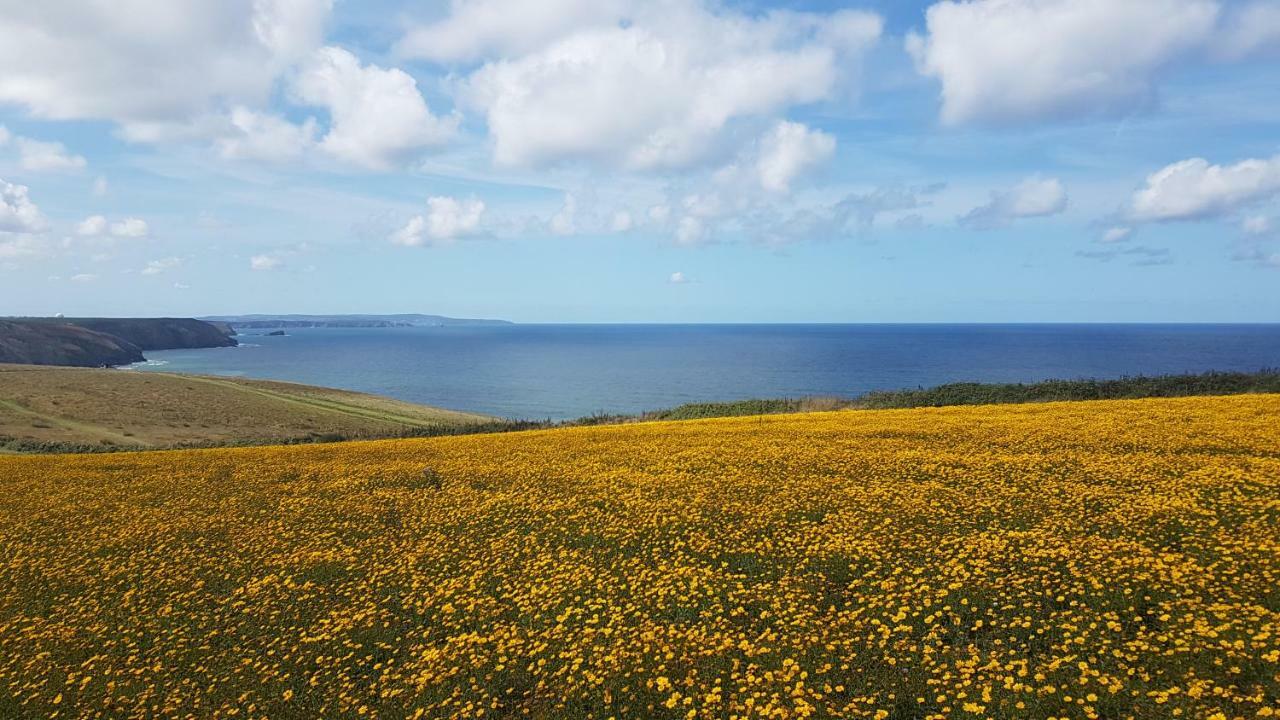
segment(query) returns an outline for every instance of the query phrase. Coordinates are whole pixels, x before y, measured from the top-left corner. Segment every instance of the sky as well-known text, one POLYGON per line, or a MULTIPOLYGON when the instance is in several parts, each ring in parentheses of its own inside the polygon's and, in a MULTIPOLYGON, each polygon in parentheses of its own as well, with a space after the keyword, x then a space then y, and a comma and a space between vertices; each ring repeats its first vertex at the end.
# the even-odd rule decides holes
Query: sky
POLYGON ((0 315, 200 315, 254 313, 428 313, 534 322, 1276 322, 1280 312, 1280 0, 868 0, 864 2, 735 0, 460 0, 410 3, 387 0, 0 0, 0 315))

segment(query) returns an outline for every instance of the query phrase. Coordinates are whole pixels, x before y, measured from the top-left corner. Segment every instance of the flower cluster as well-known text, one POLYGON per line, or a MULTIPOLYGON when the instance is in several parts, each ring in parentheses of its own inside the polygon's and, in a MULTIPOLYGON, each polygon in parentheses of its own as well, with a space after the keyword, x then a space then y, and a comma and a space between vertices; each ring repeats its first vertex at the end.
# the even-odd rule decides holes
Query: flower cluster
POLYGON ((348 444, 84 456, 0 457, 0 717, 371 718, 1201 718, 1275 717, 1280 699, 1280 396, 1265 396, 824 413, 348 444))

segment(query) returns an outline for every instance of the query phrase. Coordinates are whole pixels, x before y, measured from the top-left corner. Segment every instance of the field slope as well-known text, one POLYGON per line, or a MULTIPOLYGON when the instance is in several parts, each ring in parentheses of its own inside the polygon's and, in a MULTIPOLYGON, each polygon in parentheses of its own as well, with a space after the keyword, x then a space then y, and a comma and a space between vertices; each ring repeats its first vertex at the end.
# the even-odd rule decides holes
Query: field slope
POLYGON ((817 413, 344 444, 0 459, 0 717, 757 718, 1247 718, 1272 716, 1280 691, 1280 395, 817 413))
POLYGON ((469 425, 490 420, 482 416, 437 409, 359 393, 278 382, 116 370, 0 365, 0 448, 31 450, 60 450, 70 448, 140 448, 190 444, 277 442, 330 436, 355 437, 394 436, 425 427, 469 425))

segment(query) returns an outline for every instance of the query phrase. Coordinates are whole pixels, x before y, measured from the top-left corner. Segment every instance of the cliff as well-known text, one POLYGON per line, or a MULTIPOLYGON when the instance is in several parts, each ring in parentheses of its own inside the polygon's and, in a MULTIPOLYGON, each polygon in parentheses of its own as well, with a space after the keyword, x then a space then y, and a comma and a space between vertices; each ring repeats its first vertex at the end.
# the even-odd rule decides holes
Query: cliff
POLYGON ((0 318, 0 363, 101 367, 127 364, 144 360, 143 351, 154 350, 235 346, 237 341, 213 325, 193 319, 167 318, 142 319, 106 318, 0 318))
POLYGON ((222 347, 237 346, 237 341, 210 323, 188 318, 69 318, 60 321, 121 338, 136 345, 144 351, 153 350, 222 347))
POLYGON ((141 348, 121 338, 69 324, 35 323, 0 319, 0 363, 13 363, 43 365, 61 365, 83 367, 98 367, 128 364, 144 360, 141 348))

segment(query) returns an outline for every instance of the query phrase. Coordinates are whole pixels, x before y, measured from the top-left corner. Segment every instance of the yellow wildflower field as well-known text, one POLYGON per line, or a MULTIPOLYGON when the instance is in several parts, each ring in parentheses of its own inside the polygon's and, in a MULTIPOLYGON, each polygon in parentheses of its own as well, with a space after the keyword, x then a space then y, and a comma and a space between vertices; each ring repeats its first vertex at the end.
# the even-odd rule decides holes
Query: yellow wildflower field
POLYGON ((1280 395, 808 414, 348 444, 54 457, 0 457, 0 712, 4 718, 232 717, 243 718, 1246 718, 1275 716, 1280 700, 1280 395), (429 466, 442 478, 440 489, 422 471, 429 466))

